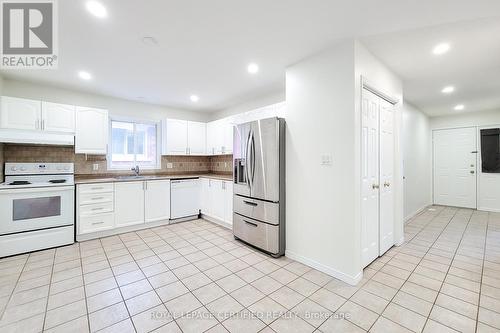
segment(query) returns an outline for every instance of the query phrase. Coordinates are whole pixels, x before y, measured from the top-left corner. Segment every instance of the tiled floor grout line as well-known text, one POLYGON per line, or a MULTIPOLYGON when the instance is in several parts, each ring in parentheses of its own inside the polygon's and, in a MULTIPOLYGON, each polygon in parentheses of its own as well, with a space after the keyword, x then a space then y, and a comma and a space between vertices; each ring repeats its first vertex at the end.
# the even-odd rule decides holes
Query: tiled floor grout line
POLYGON ((483 256, 481 274, 479 286, 479 295, 477 307, 476 319, 475 328, 475 332, 477 333, 478 328, 479 324, 479 315, 481 302, 482 290, 482 283, 484 271, 484 266, 486 258, 487 245, 488 237, 488 232, 489 222, 491 214, 488 213, 488 217, 486 222, 486 226, 484 236, 484 241, 483 256))
POLYGON ((85 299, 85 304, 87 323, 89 331, 90 333, 90 314, 88 310, 88 306, 87 301, 88 301, 87 294, 87 287, 85 282, 85 278, 83 261, 80 244, 78 242, 78 250, 80 257, 80 264, 82 268, 82 282, 84 291, 85 299))
MULTIPOLYGON (((426 326, 430 318, 432 311, 436 305, 437 298, 438 298, 444 284, 449 271, 453 264, 454 259, 459 249, 462 242, 464 236, 471 221, 474 214, 472 212, 464 229, 461 237, 459 243, 458 243, 452 258, 449 266, 445 276, 441 284, 436 297, 433 302, 429 314, 426 319, 423 329, 425 329, 426 326)), ((454 329, 442 323, 441 324, 445 326, 454 329)), ((449 309, 448 310, 456 313, 456 312, 449 309)), ((450 222, 453 220, 452 218, 450 222)), ((459 211, 458 209, 457 212, 459 211)))
POLYGON ((50 291, 52 283, 52 279, 54 275, 54 269, 55 261, 57 250, 54 251, 53 259, 53 263, 50 275, 48 291, 46 303, 45 308, 44 318, 43 322, 42 329, 45 330, 45 327, 47 314, 49 311, 48 307, 50 296, 50 291))
POLYGON ((30 255, 28 255, 23 265, 23 267, 20 271, 19 275, 17 278, 13 288, 10 294, 4 309, 3 308, 2 314, 0 317, 0 321, 4 319, 3 318, 7 309, 7 307, 13 296, 20 279, 23 272, 28 262, 30 255))
MULTIPOLYGON (((381 312, 380 316, 378 317, 383 317, 386 319, 391 321, 400 326, 403 326, 397 323, 396 323, 389 318, 386 318, 383 314, 387 308, 392 302, 397 294, 408 280, 418 266, 422 261, 425 256, 443 233, 456 215, 458 211, 459 210, 457 210, 450 219, 436 238, 435 240, 426 252, 421 258, 409 275, 404 281, 402 285, 397 290, 397 291, 386 306, 381 312)), ((429 317, 432 310, 432 307, 431 310, 428 315, 423 327, 422 330, 424 329, 427 322, 428 317, 429 317)), ((371 327, 367 330, 370 331, 378 320, 378 319, 370 326, 371 327)), ((439 214, 428 223, 430 224, 439 214)), ((426 228, 424 227, 419 233, 423 231, 426 228)), ((442 211, 438 212, 441 213, 442 211)), ((384 266, 386 265, 385 263, 384 266)))

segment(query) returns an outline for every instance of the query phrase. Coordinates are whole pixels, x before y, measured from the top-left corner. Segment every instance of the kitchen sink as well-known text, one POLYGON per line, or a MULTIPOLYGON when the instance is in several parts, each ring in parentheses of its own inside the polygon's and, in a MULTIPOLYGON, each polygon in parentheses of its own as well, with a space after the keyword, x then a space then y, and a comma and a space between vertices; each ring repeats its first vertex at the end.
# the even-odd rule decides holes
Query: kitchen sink
POLYGON ((152 178, 148 176, 137 176, 133 175, 131 176, 119 176, 115 177, 115 179, 120 180, 132 180, 137 179, 139 180, 141 179, 152 178))

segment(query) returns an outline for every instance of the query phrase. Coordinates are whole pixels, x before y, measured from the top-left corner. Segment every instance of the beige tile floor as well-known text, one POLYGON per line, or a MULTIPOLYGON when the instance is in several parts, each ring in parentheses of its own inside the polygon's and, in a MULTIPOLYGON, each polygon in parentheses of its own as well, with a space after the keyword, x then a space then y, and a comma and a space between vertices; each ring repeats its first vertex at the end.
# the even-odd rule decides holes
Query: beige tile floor
POLYGON ((322 273, 286 258, 274 259, 263 255, 234 240, 230 231, 202 220, 160 227, 0 260, 0 332, 151 332, 314 332, 500 332, 500 215, 469 210, 443 207, 433 207, 406 224, 406 244, 391 250, 365 270, 362 282, 356 287, 347 285, 322 273))

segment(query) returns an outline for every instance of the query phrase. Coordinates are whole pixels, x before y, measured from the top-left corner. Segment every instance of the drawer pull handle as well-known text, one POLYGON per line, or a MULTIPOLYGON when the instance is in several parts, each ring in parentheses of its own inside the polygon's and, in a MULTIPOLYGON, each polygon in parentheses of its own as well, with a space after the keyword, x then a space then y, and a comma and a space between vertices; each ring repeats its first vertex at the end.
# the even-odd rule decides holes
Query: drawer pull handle
POLYGON ((93 225, 97 225, 104 224, 104 221, 100 221, 102 222, 95 222, 91 224, 93 225))
POLYGON ((100 208, 93 208, 90 210, 95 211, 101 210, 105 209, 102 207, 98 207, 100 208))
POLYGON ((250 222, 245 220, 243 220, 245 223, 250 225, 254 227, 258 227, 259 226, 255 223, 250 222))
POLYGON ((105 198, 103 197, 93 197, 95 198, 91 198, 91 200, 101 200, 105 198))
POLYGON ((256 207, 254 206, 258 206, 258 204, 253 202, 246 201, 244 200, 243 202, 248 205, 256 207))
POLYGON ((101 190, 104 188, 102 187, 95 187, 91 188, 91 190, 101 190))

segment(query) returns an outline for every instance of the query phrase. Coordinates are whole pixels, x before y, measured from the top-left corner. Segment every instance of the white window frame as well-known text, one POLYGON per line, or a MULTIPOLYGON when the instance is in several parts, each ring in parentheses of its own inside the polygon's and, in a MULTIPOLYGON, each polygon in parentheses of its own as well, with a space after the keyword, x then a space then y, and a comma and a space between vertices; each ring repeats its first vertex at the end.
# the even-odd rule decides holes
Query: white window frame
MULTIPOLYGON (((156 128, 156 164, 153 166, 140 166, 141 169, 148 170, 154 170, 161 169, 161 151, 162 137, 161 133, 162 127, 160 121, 154 121, 134 118, 116 116, 110 117, 109 126, 109 135, 110 149, 108 149, 107 160, 107 166, 108 170, 130 170, 130 167, 121 167, 113 166, 112 155, 113 157, 112 136, 112 121, 121 122, 125 122, 137 124, 154 125, 156 128)), ((132 165, 133 168, 136 165, 132 165)))

